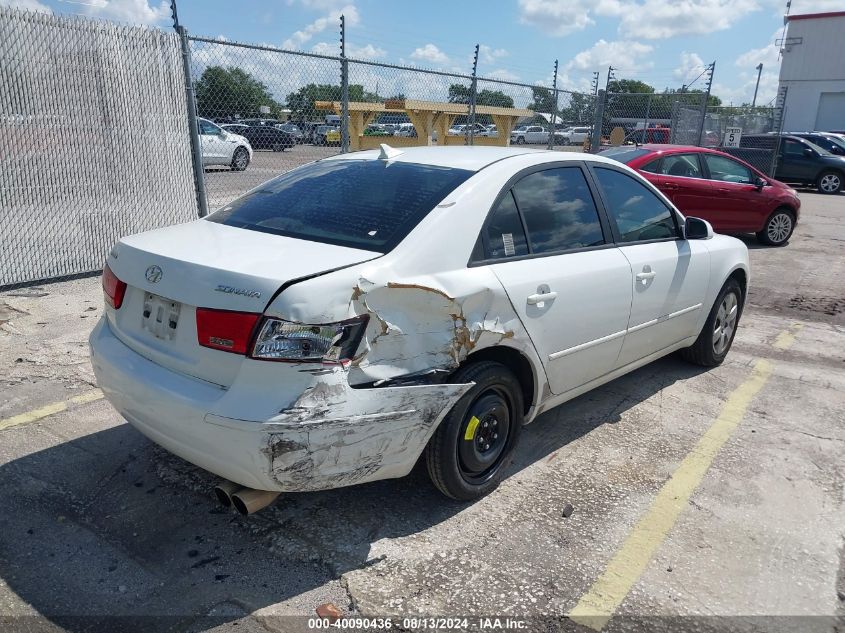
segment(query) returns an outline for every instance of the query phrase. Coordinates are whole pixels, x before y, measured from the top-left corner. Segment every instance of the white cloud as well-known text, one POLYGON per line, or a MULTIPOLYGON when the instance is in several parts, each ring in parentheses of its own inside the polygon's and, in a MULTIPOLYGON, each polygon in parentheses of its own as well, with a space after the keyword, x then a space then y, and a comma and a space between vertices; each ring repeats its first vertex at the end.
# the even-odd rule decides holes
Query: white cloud
POLYGON ((695 79, 704 69, 705 65, 701 57, 695 53, 690 53, 684 50, 680 56, 680 63, 678 67, 673 70, 673 75, 677 78, 686 82, 695 79))
POLYGON ((479 47, 479 62, 486 64, 494 64, 499 58, 506 57, 510 54, 507 50, 500 48, 495 49, 482 43, 479 47))
POLYGON ((298 3, 307 9, 324 12, 333 10, 348 4, 348 0, 288 0, 287 4, 291 6, 298 3))
POLYGON ((345 16, 346 23, 347 27, 355 25, 360 21, 360 17, 356 7, 350 3, 341 7, 330 10, 328 14, 317 19, 302 29, 294 33, 282 43, 282 47, 286 49, 300 49, 316 35, 324 31, 329 28, 339 31, 339 19, 341 15, 345 16))
MULTIPOLYGON (((372 44, 368 44, 364 46, 356 46, 352 44, 347 44, 346 49, 346 55, 350 58, 367 60, 381 58, 385 57, 387 53, 384 49, 377 47, 372 44)), ((340 52, 339 44, 326 42, 320 42, 311 47, 311 52, 324 55, 334 56, 338 56, 340 52)))
POLYGON ((586 70, 594 70, 611 65, 621 70, 646 69, 652 66, 651 62, 641 60, 654 50, 652 46, 635 41, 625 40, 608 42, 600 38, 592 47, 576 54, 566 66, 567 69, 586 70))
POLYGON ((554 36, 563 36, 595 24, 591 14, 617 17, 623 15, 634 7, 633 0, 519 0, 520 22, 535 26, 545 32, 554 36))
POLYGON ((661 39, 687 35, 706 34, 732 28, 740 18, 760 8, 757 0, 680 0, 673 2, 662 0, 645 0, 634 5, 633 9, 622 14, 619 30, 624 36, 648 39, 661 39))
POLYGON ((734 62, 734 66, 739 70, 735 72, 736 82, 733 86, 728 86, 718 83, 714 85, 713 92, 722 98, 725 103, 741 104, 752 100, 757 78, 756 65, 763 63, 757 102, 758 106, 767 104, 777 95, 780 62, 774 41, 782 35, 779 29, 772 34, 769 44, 751 49, 739 55, 734 62))
POLYGON ((170 18, 170 8, 168 2, 163 0, 157 5, 152 5, 146 0, 94 0, 89 4, 85 5, 85 13, 93 17, 107 19, 134 25, 154 25, 170 18))
POLYGON ((0 6, 7 6, 12 8, 47 13, 52 13, 51 9, 37 0, 0 0, 0 6))
POLYGON ((441 65, 450 64, 450 58, 434 44, 429 43, 424 46, 416 49, 411 53, 411 58, 428 62, 432 64, 441 65))
POLYGON ((519 81, 520 77, 516 74, 504 68, 500 68, 492 71, 484 73, 484 77, 488 78, 505 80, 506 81, 519 81))

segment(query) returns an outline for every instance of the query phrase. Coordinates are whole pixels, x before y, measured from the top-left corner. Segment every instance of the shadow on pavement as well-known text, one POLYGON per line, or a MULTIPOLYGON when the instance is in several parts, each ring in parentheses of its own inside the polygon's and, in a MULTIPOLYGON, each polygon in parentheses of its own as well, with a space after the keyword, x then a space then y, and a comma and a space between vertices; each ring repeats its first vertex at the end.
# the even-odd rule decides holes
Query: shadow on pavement
MULTIPOLYGON (((0 467, 0 491, 3 501, 3 529, 0 535, 0 578, 45 619, 0 617, 3 630, 52 630, 51 622, 72 631, 146 631, 197 630, 238 619, 255 610, 300 595, 348 571, 369 566, 370 547, 375 541, 419 533, 454 516, 467 506, 442 497, 429 482, 421 464, 406 478, 323 492, 283 496, 272 508, 244 519, 217 505, 210 490, 216 478, 156 448, 128 425, 124 424, 21 457, 0 467), (270 552, 271 539, 289 542, 282 552, 270 552)), ((526 428, 509 472, 511 476, 604 424, 617 422, 624 412, 669 384, 692 377, 703 371, 670 356, 549 412, 526 428)), ((313 613, 314 605, 308 605, 300 613, 313 613)))

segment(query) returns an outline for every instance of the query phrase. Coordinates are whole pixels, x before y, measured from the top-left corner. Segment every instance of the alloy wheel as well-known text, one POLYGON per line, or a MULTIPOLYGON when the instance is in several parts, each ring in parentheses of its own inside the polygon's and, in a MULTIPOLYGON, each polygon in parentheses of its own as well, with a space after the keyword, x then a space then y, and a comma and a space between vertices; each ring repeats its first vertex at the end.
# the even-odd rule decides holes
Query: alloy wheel
POLYGON ((819 185, 822 190, 830 193, 835 192, 839 190, 841 186, 841 181, 839 176, 835 174, 825 174, 821 179, 819 185))
POLYGON ((712 339, 713 349, 716 355, 720 356, 725 353, 730 344, 736 325, 738 314, 738 301, 735 292, 728 292, 723 299, 720 305, 715 319, 712 339))
POLYGON ((770 241, 776 244, 784 242, 791 234, 793 221, 790 215, 786 213, 778 213, 770 219, 767 228, 767 235, 770 241))

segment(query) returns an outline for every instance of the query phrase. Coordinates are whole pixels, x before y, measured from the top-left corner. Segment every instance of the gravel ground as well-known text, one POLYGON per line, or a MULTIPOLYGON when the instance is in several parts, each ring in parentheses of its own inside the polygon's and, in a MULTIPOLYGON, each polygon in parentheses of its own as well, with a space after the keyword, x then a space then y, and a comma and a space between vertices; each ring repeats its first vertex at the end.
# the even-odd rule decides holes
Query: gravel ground
MULTIPOLYGON (((525 429, 510 476, 496 492, 471 505, 447 501, 438 495, 419 468, 406 478, 327 492, 285 496, 260 514, 244 519, 218 507, 211 493, 214 478, 155 447, 121 420, 104 400, 74 404, 43 419, 0 430, 0 490, 4 507, 0 547, 0 631, 58 631, 305 630, 316 606, 329 601, 353 616, 419 615, 457 616, 525 618, 538 631, 576 628, 563 617, 592 586, 669 478, 717 416, 730 393, 748 377, 759 358, 769 361, 773 372, 622 603, 606 630, 772 630, 845 631, 845 567, 842 548, 845 535, 845 262, 845 198, 801 192, 804 208, 796 234, 785 249, 761 248, 749 237, 753 269, 750 301, 728 361, 707 372, 670 356, 549 412, 525 429)), ((87 355, 87 336, 102 311, 98 278, 0 293, 0 420, 91 392, 95 385, 87 355)))

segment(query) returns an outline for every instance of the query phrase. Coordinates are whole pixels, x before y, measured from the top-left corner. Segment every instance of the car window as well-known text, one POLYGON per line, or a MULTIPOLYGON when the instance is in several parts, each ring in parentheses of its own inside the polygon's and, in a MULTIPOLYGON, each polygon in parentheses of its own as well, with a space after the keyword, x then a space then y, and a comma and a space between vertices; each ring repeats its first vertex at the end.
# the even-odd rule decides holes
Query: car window
POLYGON ((633 242, 646 240, 672 238, 677 237, 677 231, 672 211, 660 198, 644 185, 630 176, 611 169, 596 167, 595 173, 604 193, 608 212, 617 225, 621 242, 633 242))
POLYGON ((714 180, 733 183, 750 184, 754 182, 753 174, 749 169, 737 162, 729 158, 713 154, 706 154, 705 157, 710 174, 710 178, 714 180))
POLYGON ((486 231, 489 248, 488 257, 493 258, 502 258, 529 254, 526 238, 522 224, 512 193, 510 191, 502 197, 491 214, 488 222, 486 231))
POLYGON ((335 244, 385 253, 392 249, 445 197, 474 173, 468 170, 399 162, 388 163, 377 160, 328 160, 309 164, 286 173, 262 185, 209 216, 208 220, 226 225, 313 241, 335 244))
POLYGON ((536 172, 523 177, 512 189, 520 211, 524 217, 532 253, 551 252, 599 245, 605 242, 596 207, 582 170, 577 167, 563 167, 536 172))
POLYGON ((216 135, 220 133, 220 128, 208 121, 200 120, 199 123, 200 130, 200 134, 205 135, 216 135))
POLYGON ((651 173, 659 173, 659 169, 661 160, 662 159, 659 158, 652 160, 647 163, 643 166, 638 168, 639 170, 651 173))
POLYGON ((664 157, 658 173, 665 175, 695 178, 702 178, 701 168, 698 154, 672 154, 664 157))
POLYGON ((805 145, 793 139, 784 139, 782 146, 784 155, 793 157, 804 156, 805 145))

